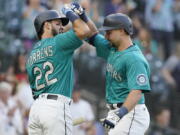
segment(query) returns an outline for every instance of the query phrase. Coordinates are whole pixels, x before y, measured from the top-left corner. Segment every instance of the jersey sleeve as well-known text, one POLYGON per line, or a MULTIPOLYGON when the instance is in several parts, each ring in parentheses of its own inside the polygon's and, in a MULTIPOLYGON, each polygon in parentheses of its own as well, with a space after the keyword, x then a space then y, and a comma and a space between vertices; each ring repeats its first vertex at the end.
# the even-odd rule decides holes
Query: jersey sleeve
POLYGON ((55 38, 55 40, 56 44, 61 48, 59 49, 63 49, 63 51, 73 52, 74 50, 81 46, 83 42, 82 43, 81 39, 79 39, 73 30, 71 30, 62 34, 58 34, 55 38))
POLYGON ((149 75, 149 69, 146 64, 140 61, 135 61, 131 64, 132 63, 126 65, 128 66, 126 67, 127 71, 127 76, 128 86, 130 89, 131 90, 141 90, 145 92, 147 92, 152 89, 150 88, 149 75))
POLYGON ((106 59, 108 58, 111 48, 110 42, 107 40, 106 40, 104 36, 100 34, 97 34, 94 38, 92 42, 90 43, 94 44, 92 45, 96 47, 96 51, 98 56, 103 58, 106 59))

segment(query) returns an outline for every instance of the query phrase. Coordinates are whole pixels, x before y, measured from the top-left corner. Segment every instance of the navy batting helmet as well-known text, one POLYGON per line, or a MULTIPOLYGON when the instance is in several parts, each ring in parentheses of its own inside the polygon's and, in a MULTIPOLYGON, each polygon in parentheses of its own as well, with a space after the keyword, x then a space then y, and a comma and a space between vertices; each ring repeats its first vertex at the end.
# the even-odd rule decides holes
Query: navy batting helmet
POLYGON ((59 13, 55 10, 48 10, 46 11, 45 11, 41 13, 35 18, 34 23, 35 28, 37 33, 38 33, 40 32, 42 27, 44 23, 44 22, 57 19, 61 19, 62 23, 63 26, 67 25, 69 21, 70 20, 63 15, 64 14, 59 13))
POLYGON ((123 29, 130 35, 134 34, 133 33, 133 25, 131 19, 126 15, 121 13, 117 13, 115 14, 111 14, 105 17, 103 25, 103 27, 99 29, 100 31, 103 30, 103 31, 110 30, 119 29, 123 29))

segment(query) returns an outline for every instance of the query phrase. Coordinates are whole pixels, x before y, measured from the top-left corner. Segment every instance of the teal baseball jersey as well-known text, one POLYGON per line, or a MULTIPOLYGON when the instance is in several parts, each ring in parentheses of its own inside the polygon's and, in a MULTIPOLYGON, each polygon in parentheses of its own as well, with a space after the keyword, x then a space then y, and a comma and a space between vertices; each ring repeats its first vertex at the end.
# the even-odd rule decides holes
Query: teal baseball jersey
MULTIPOLYGON (((149 79, 150 77, 150 71, 148 63, 140 50, 137 45, 134 44, 125 50, 121 51, 117 51, 116 49, 112 47, 109 41, 105 39, 102 35, 98 34, 94 39, 93 43, 96 48, 98 56, 102 57, 107 60, 106 75, 106 98, 107 102, 111 104, 118 103, 123 103, 127 97, 131 90, 142 90, 144 94, 144 92, 151 90, 150 89, 149 79)), ((140 104, 141 104, 145 102, 144 95, 143 93, 139 103, 140 104)))
POLYGON ((43 39, 36 43, 31 52, 28 58, 26 63, 26 67, 30 84, 30 85, 32 89, 34 98, 38 97, 40 94, 45 93, 60 94, 71 98, 74 80, 73 79, 73 64, 72 62, 73 58, 73 53, 75 49, 82 45, 82 41, 76 36, 73 30, 69 30, 71 31, 65 32, 66 33, 56 35, 55 37, 43 39))

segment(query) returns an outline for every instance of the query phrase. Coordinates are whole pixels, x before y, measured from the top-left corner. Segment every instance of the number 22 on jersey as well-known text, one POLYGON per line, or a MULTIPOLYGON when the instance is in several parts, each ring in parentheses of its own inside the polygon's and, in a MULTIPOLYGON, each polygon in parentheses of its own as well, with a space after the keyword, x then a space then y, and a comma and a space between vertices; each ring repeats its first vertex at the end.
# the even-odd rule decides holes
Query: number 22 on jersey
POLYGON ((56 82, 57 82, 57 78, 55 78, 49 79, 48 76, 53 73, 54 69, 53 64, 48 61, 44 63, 43 62, 43 66, 42 68, 36 67, 34 69, 34 75, 38 74, 36 77, 35 81, 36 89, 39 90, 43 88, 47 85, 48 86, 56 82), (41 81, 42 77, 45 78, 45 82, 40 84, 41 83, 38 83, 40 79, 41 81), (43 74, 41 69, 45 70, 48 66, 49 69, 46 71, 45 72, 44 74, 43 74))

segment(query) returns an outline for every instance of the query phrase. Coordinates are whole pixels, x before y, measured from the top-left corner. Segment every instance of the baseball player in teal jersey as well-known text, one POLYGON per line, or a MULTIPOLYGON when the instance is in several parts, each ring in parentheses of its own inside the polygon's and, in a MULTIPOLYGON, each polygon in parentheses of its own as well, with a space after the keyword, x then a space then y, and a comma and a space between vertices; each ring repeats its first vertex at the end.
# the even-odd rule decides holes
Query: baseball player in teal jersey
POLYGON ((28 128, 29 135, 72 135, 72 119, 70 113, 70 109, 71 97, 73 85, 73 65, 72 60, 74 50, 82 45, 81 39, 87 37, 90 31, 86 23, 84 23, 67 5, 62 8, 62 12, 66 15, 66 17, 54 10, 50 10, 40 13, 35 19, 34 23, 36 31, 40 41, 35 44, 27 60, 26 67, 30 83, 35 101, 32 106, 30 112, 28 128), (73 30, 63 33, 63 26, 67 25, 69 20, 71 21, 73 26, 73 30))
POLYGON ((106 76, 106 99, 109 110, 107 117, 101 120, 104 126, 110 129, 109 135, 143 135, 148 128, 150 120, 149 113, 145 105, 144 93, 150 91, 150 86, 149 82, 150 72, 149 66, 145 58, 140 50, 137 45, 133 44, 130 36, 133 34, 133 28, 132 23, 130 18, 124 14, 118 13, 109 15, 105 18, 104 23, 102 29, 106 32, 105 37, 97 33, 97 29, 91 20, 86 16, 84 11, 78 3, 73 3, 72 10, 82 18, 88 25, 92 32, 92 36, 88 41, 95 46, 97 51, 98 56, 102 57, 107 61, 106 76))

